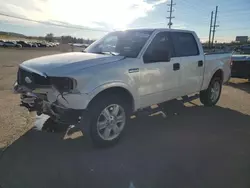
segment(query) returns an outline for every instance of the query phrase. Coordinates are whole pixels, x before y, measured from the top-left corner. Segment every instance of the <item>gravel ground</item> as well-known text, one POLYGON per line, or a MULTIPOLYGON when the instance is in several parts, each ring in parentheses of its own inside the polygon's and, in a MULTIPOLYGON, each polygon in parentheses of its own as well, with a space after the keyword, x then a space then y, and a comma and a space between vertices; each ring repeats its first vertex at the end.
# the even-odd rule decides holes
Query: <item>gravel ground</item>
POLYGON ((145 188, 171 187, 195 187, 220 188, 225 187, 250 188, 250 146, 250 84, 244 79, 231 79, 228 85, 223 87, 221 99, 216 107, 208 108, 201 105, 198 99, 184 104, 179 101, 172 101, 166 104, 162 110, 166 115, 165 119, 161 114, 151 116, 142 116, 132 119, 128 126, 124 137, 117 146, 106 149, 94 149, 79 131, 73 129, 67 136, 63 133, 53 133, 39 132, 29 129, 32 127, 34 114, 30 114, 24 109, 18 106, 19 102, 18 96, 11 94, 11 86, 14 81, 18 64, 24 60, 43 55, 57 53, 57 51, 14 51, 8 50, 4 51, 0 50, 1 63, 0 74, 0 106, 1 110, 0 117, 0 148, 10 145, 0 158, 0 184, 3 188, 22 187, 127 187, 145 188))

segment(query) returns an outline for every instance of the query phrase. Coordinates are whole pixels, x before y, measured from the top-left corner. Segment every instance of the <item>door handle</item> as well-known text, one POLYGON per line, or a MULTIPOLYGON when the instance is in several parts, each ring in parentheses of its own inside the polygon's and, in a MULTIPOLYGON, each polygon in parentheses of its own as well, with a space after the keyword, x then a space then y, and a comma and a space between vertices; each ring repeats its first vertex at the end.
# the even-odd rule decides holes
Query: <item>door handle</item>
POLYGON ((198 62, 198 67, 202 67, 203 65, 203 61, 201 60, 199 61, 198 62))
POLYGON ((139 72, 139 68, 132 68, 127 71, 130 73, 132 73, 139 72))
POLYGON ((178 63, 174 63, 173 66, 173 70, 176 71, 180 69, 180 64, 178 63))

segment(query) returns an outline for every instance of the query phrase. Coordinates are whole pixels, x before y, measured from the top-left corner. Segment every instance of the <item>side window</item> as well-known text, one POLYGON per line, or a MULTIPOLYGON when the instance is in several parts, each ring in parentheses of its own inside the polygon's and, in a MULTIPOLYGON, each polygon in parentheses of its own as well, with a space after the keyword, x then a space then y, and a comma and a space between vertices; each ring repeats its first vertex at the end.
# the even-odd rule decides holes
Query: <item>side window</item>
POLYGON ((176 55, 177 57, 190 56, 194 56, 199 55, 199 50, 197 44, 197 43, 194 37, 191 33, 174 32, 172 33, 171 33, 175 50, 176 55))
POLYGON ((163 62, 169 62, 172 55, 172 48, 170 39, 169 34, 168 32, 161 32, 156 35, 148 47, 143 57, 144 63, 148 63, 163 62))

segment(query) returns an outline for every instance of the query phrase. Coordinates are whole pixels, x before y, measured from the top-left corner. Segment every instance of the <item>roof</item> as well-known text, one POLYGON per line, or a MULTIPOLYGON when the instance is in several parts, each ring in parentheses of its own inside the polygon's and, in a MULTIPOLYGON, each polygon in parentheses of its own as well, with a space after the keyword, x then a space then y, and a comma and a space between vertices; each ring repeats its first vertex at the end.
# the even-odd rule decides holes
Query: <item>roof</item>
POLYGON ((170 31, 185 32, 194 32, 190 30, 173 29, 163 28, 132 28, 130 29, 126 29, 126 31, 134 30, 141 31, 152 31, 152 32, 156 30, 159 31, 170 31))

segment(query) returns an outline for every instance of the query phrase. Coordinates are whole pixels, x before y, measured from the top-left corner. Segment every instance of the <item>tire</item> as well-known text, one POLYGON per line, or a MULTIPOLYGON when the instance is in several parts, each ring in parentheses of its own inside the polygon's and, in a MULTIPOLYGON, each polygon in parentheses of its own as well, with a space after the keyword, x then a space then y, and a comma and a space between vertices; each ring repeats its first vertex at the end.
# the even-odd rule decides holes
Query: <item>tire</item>
POLYGON ((204 106, 212 106, 216 105, 216 104, 220 98, 222 86, 222 82, 221 78, 218 77, 214 77, 210 82, 209 87, 207 89, 200 92, 200 100, 203 105, 204 103, 204 106), (213 92, 216 90, 216 94, 213 92), (216 89, 215 89, 214 87, 216 87, 216 89))
POLYGON ((92 141, 95 146, 100 147, 106 147, 111 146, 117 143, 123 134, 129 116, 130 110, 128 103, 127 103, 116 95, 103 95, 94 100, 92 104, 90 105, 89 110, 91 115, 90 119, 89 130, 89 134, 92 141), (117 107, 119 107, 117 114, 116 116, 115 114, 115 108, 117 111, 117 107))

